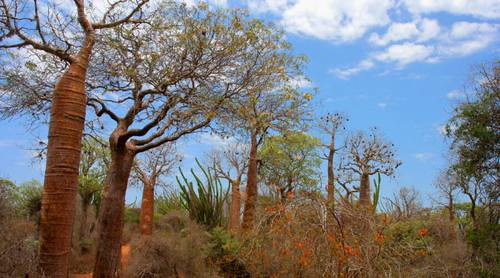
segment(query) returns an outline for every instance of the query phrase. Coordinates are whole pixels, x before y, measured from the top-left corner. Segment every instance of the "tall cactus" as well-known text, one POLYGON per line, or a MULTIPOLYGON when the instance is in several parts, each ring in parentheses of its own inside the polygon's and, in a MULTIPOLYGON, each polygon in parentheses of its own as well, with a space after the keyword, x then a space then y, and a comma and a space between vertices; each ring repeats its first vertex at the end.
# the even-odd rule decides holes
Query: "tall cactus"
POLYGON ((176 178, 181 190, 180 197, 182 205, 189 213, 190 218, 201 224, 211 228, 224 225, 224 205, 226 201, 228 193, 228 190, 224 191, 220 180, 209 168, 205 169, 196 158, 196 163, 203 173, 206 181, 202 181, 191 168, 191 173, 196 182, 197 192, 195 190, 192 182, 187 179, 181 169, 179 169, 182 180, 182 183, 178 176, 176 178))
POLYGON ((375 191, 373 195, 373 212, 376 212, 377 206, 379 201, 380 191, 381 177, 380 173, 377 173, 377 178, 373 180, 374 183, 375 191))

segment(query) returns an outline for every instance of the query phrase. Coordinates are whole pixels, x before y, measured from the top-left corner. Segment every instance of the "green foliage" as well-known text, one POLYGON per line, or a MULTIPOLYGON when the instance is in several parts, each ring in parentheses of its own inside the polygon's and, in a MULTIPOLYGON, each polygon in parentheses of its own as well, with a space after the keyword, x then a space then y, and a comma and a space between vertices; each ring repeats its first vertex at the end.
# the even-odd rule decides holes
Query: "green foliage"
POLYGON ((381 181, 381 177, 380 173, 377 173, 377 179, 374 179, 373 181, 375 189, 375 191, 373 195, 373 211, 375 212, 377 208, 379 202, 380 190, 381 181))
POLYGON ((92 138, 84 138, 82 145, 82 151, 78 181, 78 192, 82 200, 85 205, 93 205, 97 213, 100 205, 101 195, 110 157, 108 148, 102 145, 102 143, 92 138))
POLYGON ((15 206, 16 192, 17 191, 15 183, 8 179, 2 178, 0 178, 0 205, 2 209, 12 208, 15 206))
POLYGON ((321 162, 317 148, 320 144, 320 140, 317 138, 302 132, 292 131, 288 131, 280 135, 272 136, 267 139, 260 150, 259 155, 263 165, 261 173, 263 177, 269 185, 276 186, 290 191, 297 187, 310 188, 317 184, 319 176, 319 169, 321 162))
POLYGON ((213 258, 221 258, 225 256, 234 256, 238 253, 240 248, 240 244, 225 228, 221 227, 216 227, 210 231, 211 236, 209 252, 209 256, 213 258))
POLYGON ((21 214, 33 219, 38 222, 40 215, 42 199, 42 184, 37 180, 34 179, 23 183, 18 187, 17 192, 17 208, 21 214))
POLYGON ((211 228, 224 225, 224 207, 228 194, 228 190, 224 191, 219 177, 209 169, 205 169, 196 158, 196 162, 205 177, 205 183, 200 179, 192 169, 191 170, 192 175, 196 182, 197 190, 195 190, 192 182, 187 179, 181 169, 179 168, 182 180, 176 177, 178 183, 181 190, 180 195, 182 207, 188 211, 190 218, 200 224, 211 228))
POLYGON ((384 234, 387 236, 387 244, 392 246, 395 248, 399 248, 404 247, 407 256, 413 256, 417 251, 422 250, 427 250, 431 244, 433 240, 432 236, 427 234, 428 230, 427 229, 429 226, 427 222, 420 220, 411 220, 409 221, 403 221, 395 223, 389 226, 384 234), (423 230, 426 234, 420 234, 423 230))
POLYGON ((177 192, 168 192, 170 193, 165 193, 155 198, 155 209, 158 214, 165 215, 171 211, 178 210, 180 210, 184 208, 182 204, 182 199, 179 193, 177 192))
POLYGON ((139 224, 140 220, 140 210, 139 208, 131 207, 127 207, 126 209, 125 207, 124 218, 124 222, 126 223, 130 223, 139 224))
POLYGON ((500 61, 495 61, 491 67, 483 66, 475 76, 474 85, 475 94, 469 96, 466 100, 455 107, 453 114, 446 127, 447 135, 452 141, 452 149, 457 156, 457 160, 453 167, 459 174, 468 177, 472 176, 482 180, 484 189, 497 198, 500 193, 498 186, 498 172, 500 152, 500 146, 498 138, 500 138, 500 116, 500 73, 500 61))

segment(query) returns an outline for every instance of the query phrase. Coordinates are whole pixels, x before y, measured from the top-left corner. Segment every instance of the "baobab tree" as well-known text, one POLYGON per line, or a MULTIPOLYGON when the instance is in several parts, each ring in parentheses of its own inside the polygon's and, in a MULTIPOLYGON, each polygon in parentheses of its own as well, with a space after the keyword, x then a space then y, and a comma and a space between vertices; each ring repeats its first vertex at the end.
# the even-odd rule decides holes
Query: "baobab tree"
POLYGON ((341 113, 328 113, 325 115, 320 117, 318 124, 318 126, 322 132, 328 135, 330 140, 329 143, 324 145, 328 150, 328 154, 324 154, 323 159, 327 160, 327 202, 330 208, 334 209, 335 197, 335 188, 334 159, 335 153, 342 149, 336 147, 336 136, 338 132, 341 128, 345 129, 344 125, 348 118, 341 113))
POLYGON ((359 188, 359 203, 361 207, 367 208, 371 207, 371 192, 369 176, 379 173, 383 175, 390 176, 394 175, 395 169, 401 165, 401 162, 395 158, 395 152, 392 144, 384 140, 381 135, 377 133, 373 128, 368 135, 363 132, 357 132, 349 136, 340 167, 341 171, 353 172, 358 176, 360 181, 359 188))
POLYGON ((181 155, 177 153, 173 144, 164 144, 157 148, 152 149, 144 154, 140 160, 137 159, 133 169, 135 178, 142 183, 143 189, 140 216, 140 230, 141 236, 153 234, 153 225, 155 190, 158 186, 164 184, 160 179, 161 177, 171 173, 172 169, 176 166, 181 159, 181 155))
POLYGON ((438 191, 440 195, 440 197, 445 199, 444 203, 439 202, 448 212, 448 217, 450 222, 453 222, 455 217, 455 212, 454 210, 455 202, 457 198, 457 194, 459 189, 458 182, 457 178, 450 169, 446 169, 441 171, 435 180, 434 185, 438 191))
POLYGON ((119 262, 125 195, 131 170, 137 155, 208 127, 217 119, 218 114, 247 93, 250 88, 255 88, 265 80, 271 78, 282 63, 281 53, 284 43, 281 36, 276 36, 275 30, 256 20, 250 20, 243 11, 209 10, 206 5, 194 6, 172 3, 161 7, 153 24, 133 25, 123 25, 108 31, 102 38, 102 47, 97 48, 93 58, 97 61, 89 71, 89 103, 98 117, 105 117, 105 124, 112 124, 114 128, 109 137, 111 161, 102 198, 98 224, 97 254, 93 275, 109 277, 115 273, 119 262))
POLYGON ((231 202, 229 212, 228 230, 232 233, 236 233, 240 230, 241 207, 241 199, 240 186, 243 180, 248 164, 248 145, 240 143, 232 143, 216 150, 209 155, 215 168, 216 174, 227 180, 231 187, 231 202))
MULTIPOLYGON (((250 137, 248 167, 247 174, 246 196, 244 209, 242 226, 243 230, 251 229, 255 220, 257 198, 258 170, 258 148, 263 143, 264 139, 270 130, 286 130, 299 123, 304 119, 307 114, 305 104, 310 99, 310 95, 306 93, 302 95, 296 88, 292 88, 285 83, 292 77, 288 76, 277 76, 278 80, 272 83, 282 82, 282 84, 267 84, 266 86, 276 86, 274 90, 267 90, 259 89, 251 92, 240 100, 228 111, 232 111, 231 121, 234 126, 245 134, 250 137)), ((292 60, 284 61, 284 66, 297 67, 297 62, 292 56, 292 60)), ((292 76, 297 72, 289 72, 292 76)))
POLYGON ((90 18, 97 18, 97 15, 89 15, 84 0, 74 0, 71 7, 46 2, 21 0, 2 0, 0 7, 0 48, 6 50, 15 56, 24 50, 39 52, 49 55, 59 61, 61 72, 57 78, 50 97, 51 103, 47 152, 40 229, 40 271, 45 275, 52 277, 68 277, 68 261, 70 252, 71 234, 74 216, 76 191, 78 180, 82 133, 84 126, 87 98, 85 91, 86 74, 90 59, 99 31, 125 24, 138 22, 141 16, 141 10, 147 1, 118 1, 111 3, 97 21, 92 22, 90 18))

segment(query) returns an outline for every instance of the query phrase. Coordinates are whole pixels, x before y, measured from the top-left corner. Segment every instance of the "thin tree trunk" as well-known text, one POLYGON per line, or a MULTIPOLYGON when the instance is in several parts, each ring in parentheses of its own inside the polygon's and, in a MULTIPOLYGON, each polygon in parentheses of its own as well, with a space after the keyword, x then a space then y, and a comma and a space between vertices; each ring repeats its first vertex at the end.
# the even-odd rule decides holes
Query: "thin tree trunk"
POLYGON ((455 221, 454 220, 454 212, 453 197, 451 196, 449 196, 448 203, 449 220, 451 222, 455 221))
POLYGON ((367 174, 362 174, 361 178, 360 187, 360 195, 359 202, 361 207, 367 208, 371 208, 371 192, 369 179, 369 175, 367 174))
POLYGON ((89 200, 85 199, 83 199, 82 202, 82 213, 80 222, 79 233, 79 239, 81 240, 85 238, 86 238, 88 229, 87 222, 88 214, 89 200))
POLYGON ((103 192, 98 222, 97 252, 93 275, 94 278, 106 278, 117 277, 119 268, 120 258, 121 239, 122 237, 125 195, 132 166, 135 154, 124 147, 119 149, 111 143, 112 153, 112 161, 106 179, 105 187, 103 192))
POLYGON ((154 185, 149 181, 144 183, 142 198, 141 208, 140 215, 140 228, 141 236, 146 235, 151 235, 153 231, 153 226, 154 204, 154 185))
POLYGON ((75 210, 75 201, 77 189, 81 148, 81 141, 84 127, 87 98, 85 91, 85 82, 88 63, 95 38, 93 33, 85 37, 83 46, 75 60, 57 82, 52 99, 48 136, 48 143, 46 167, 44 181, 40 226, 40 232, 39 269, 42 274, 48 277, 67 277, 69 273, 69 259, 75 210))
POLYGON ((252 132, 251 137, 250 151, 249 158, 247 178, 246 197, 243 217, 243 221, 242 226, 243 230, 248 230, 252 228, 255 220, 256 209, 257 195, 257 137, 255 132, 252 132))
POLYGON ((331 142, 329 148, 329 153, 327 159, 328 164, 327 167, 327 173, 328 177, 327 184, 327 202, 329 207, 333 210, 335 205, 334 194, 335 190, 334 185, 334 169, 333 171, 334 166, 335 140, 335 132, 334 130, 332 131, 331 142))
POLYGON ((232 180, 231 183, 231 191, 232 189, 231 198, 230 214, 229 221, 229 231, 234 234, 239 230, 240 226, 240 217, 241 205, 240 184, 240 180, 238 179, 236 180, 232 180))

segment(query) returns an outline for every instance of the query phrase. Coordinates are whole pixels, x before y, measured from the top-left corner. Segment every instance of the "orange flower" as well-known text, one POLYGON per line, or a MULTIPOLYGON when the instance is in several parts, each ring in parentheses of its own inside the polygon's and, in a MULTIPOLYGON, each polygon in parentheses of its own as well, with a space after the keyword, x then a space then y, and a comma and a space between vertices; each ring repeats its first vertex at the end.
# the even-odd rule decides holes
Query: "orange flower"
POLYGON ((344 248, 345 253, 349 254, 347 255, 355 256, 356 254, 354 250, 351 246, 346 245, 344 248))
POLYGON ((303 255, 302 256, 306 258, 311 256, 312 254, 313 253, 309 250, 307 249, 303 251, 303 255))
POLYGON ((383 234, 379 232, 377 232, 375 236, 374 241, 378 244, 382 244, 385 240, 385 238, 383 234))
POLYGON ((419 257, 423 257, 427 255, 427 252, 424 250, 419 250, 415 252, 415 255, 419 257))
POLYGON ((287 248, 282 249, 282 253, 281 251, 282 255, 284 255, 285 256, 289 254, 289 249, 287 248))
POLYGON ((335 241, 335 237, 332 233, 328 233, 327 236, 327 240, 331 242, 334 242, 335 241))
POLYGON ((289 192, 288 192, 286 197, 288 198, 292 198, 294 195, 295 194, 291 191, 289 192))
POLYGON ((298 249, 303 249, 305 246, 306 245, 302 242, 297 242, 299 243, 295 243, 295 247, 298 249))
POLYGON ((301 255, 300 260, 299 262, 301 266, 305 267, 309 265, 309 261, 306 257, 302 256, 301 255))
POLYGON ((422 237, 423 237, 427 236, 429 231, 428 230, 427 228, 422 228, 418 230, 418 235, 422 237))

